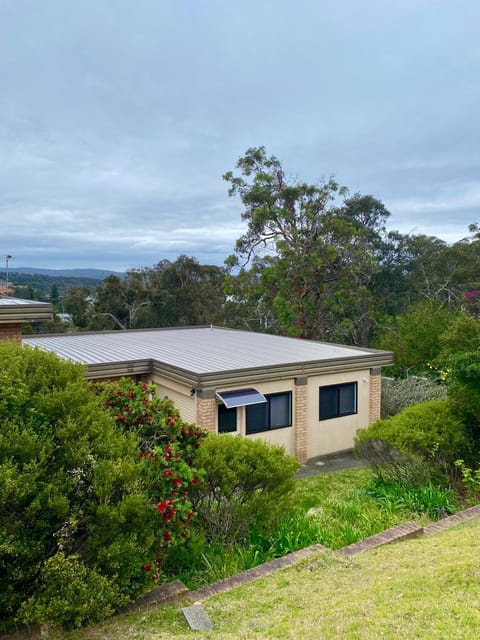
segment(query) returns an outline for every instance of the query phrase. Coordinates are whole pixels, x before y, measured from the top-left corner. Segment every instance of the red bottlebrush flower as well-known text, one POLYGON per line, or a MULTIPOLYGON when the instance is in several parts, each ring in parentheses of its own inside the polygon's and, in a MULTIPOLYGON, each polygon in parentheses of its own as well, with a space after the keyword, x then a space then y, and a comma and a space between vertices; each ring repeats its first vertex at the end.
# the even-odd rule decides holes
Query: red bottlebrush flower
POLYGON ((126 420, 125 416, 121 415, 122 414, 118 414, 117 413, 116 418, 119 422, 124 423, 126 420))
POLYGON ((145 571, 149 572, 153 570, 153 566, 149 564, 143 564, 141 567, 142 570, 145 571))
POLYGON ((175 510, 169 507, 168 507, 166 511, 163 515, 164 521, 166 522, 170 522, 173 518, 176 512, 175 511, 175 510))
POLYGON ((149 455, 150 459, 153 459, 155 457, 155 453, 153 450, 149 455))
POLYGON ((175 477, 172 482, 173 482, 174 485, 177 486, 181 485, 183 482, 183 480, 181 478, 175 477))
POLYGON ((129 408, 131 407, 127 406, 124 408, 124 412, 127 413, 129 413, 131 409, 129 408))
POLYGON ((173 475, 173 471, 169 469, 166 469, 164 472, 164 477, 171 477, 173 475))
POLYGON ((188 535, 188 531, 183 531, 181 535, 181 537, 186 538, 187 538, 189 534, 188 535))
POLYGON ((164 540, 167 544, 168 543, 171 541, 171 535, 169 531, 165 531, 164 536, 164 540))
POLYGON ((145 451, 140 451, 140 457, 145 458, 147 454, 146 453, 145 451))
POLYGON ((200 482, 199 478, 195 476, 192 480, 192 484, 198 485, 200 482))
POLYGON ((121 390, 117 390, 119 391, 116 391, 115 395, 118 396, 123 396, 124 394, 121 390))
POLYGON ((164 501, 159 502, 157 506, 157 509, 160 514, 164 514, 166 511, 168 507, 168 502, 164 500, 164 501))

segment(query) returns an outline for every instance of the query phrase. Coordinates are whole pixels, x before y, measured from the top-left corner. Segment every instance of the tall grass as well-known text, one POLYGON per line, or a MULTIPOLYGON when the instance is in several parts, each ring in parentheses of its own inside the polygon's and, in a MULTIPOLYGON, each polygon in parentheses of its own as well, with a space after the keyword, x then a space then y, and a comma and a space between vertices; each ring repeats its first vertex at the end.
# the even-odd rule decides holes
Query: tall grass
POLYGON ((191 589, 211 583, 262 563, 266 561, 318 543, 332 549, 340 548, 412 518, 437 517, 442 507, 448 514, 457 508, 452 493, 430 485, 421 489, 409 490, 384 485, 375 478, 371 470, 363 468, 323 475, 296 481, 296 509, 285 513, 285 517, 270 535, 253 531, 242 545, 227 545, 223 543, 207 542, 202 532, 193 530, 187 546, 171 553, 166 569, 171 577, 178 577, 191 589))

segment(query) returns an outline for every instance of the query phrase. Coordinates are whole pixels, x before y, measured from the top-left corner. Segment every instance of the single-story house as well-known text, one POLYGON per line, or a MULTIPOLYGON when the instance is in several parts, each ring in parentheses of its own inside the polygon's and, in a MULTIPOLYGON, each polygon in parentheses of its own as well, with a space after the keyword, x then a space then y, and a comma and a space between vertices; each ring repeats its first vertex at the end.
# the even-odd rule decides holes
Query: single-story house
POLYGON ((283 445, 288 453, 295 455, 303 462, 309 458, 352 448, 356 430, 369 424, 380 416, 381 368, 393 362, 393 353, 211 326, 28 336, 23 338, 23 344, 54 352, 60 357, 84 364, 87 379, 110 379, 129 375, 155 384, 160 395, 172 399, 186 421, 197 423, 212 432, 237 434, 248 438, 262 438, 272 443, 283 445))

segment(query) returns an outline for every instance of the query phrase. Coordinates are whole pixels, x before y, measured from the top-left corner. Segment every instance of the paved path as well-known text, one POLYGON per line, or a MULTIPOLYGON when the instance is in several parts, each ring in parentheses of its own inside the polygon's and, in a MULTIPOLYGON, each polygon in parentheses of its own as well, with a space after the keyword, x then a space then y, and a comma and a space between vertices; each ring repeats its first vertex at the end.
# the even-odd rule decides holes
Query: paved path
POLYGON ((312 476, 321 473, 327 473, 355 468, 368 466, 368 461, 355 457, 352 451, 345 451, 339 453, 313 458, 306 463, 300 468, 295 477, 299 479, 312 476))

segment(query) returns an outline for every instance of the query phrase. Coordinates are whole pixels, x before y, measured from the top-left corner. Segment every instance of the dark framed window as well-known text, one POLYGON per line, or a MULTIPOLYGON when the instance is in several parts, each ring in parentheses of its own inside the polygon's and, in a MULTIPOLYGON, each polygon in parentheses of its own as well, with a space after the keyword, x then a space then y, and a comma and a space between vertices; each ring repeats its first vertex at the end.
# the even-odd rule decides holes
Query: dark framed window
POLYGON ((231 433, 237 431, 237 411, 236 407, 232 408, 228 408, 223 404, 218 404, 218 433, 231 433))
POLYGON ((290 391, 281 393, 269 394, 264 394, 267 402, 246 406, 246 433, 251 434, 281 428, 292 426, 292 395, 290 391))
POLYGON ((355 414, 357 413, 357 382, 351 382, 342 384, 325 386, 319 388, 319 420, 325 420, 355 414))

